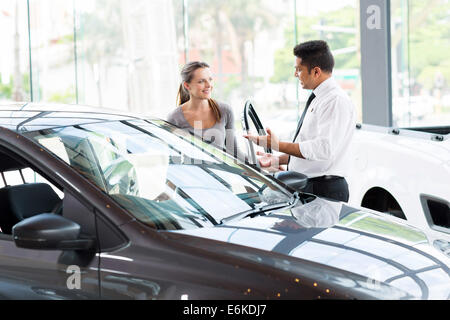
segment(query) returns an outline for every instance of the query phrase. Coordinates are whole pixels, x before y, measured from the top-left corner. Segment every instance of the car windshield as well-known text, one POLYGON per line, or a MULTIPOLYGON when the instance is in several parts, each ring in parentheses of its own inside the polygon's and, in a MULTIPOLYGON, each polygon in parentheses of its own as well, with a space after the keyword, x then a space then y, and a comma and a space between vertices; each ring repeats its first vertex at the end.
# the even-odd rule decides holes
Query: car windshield
POLYGON ((166 230, 198 228, 218 224, 223 219, 245 211, 266 207, 270 205, 288 203, 290 199, 290 193, 251 167, 193 136, 162 121, 130 120, 132 121, 111 121, 99 123, 47 129, 25 133, 45 148, 66 162, 96 185, 139 220, 157 229, 166 230))

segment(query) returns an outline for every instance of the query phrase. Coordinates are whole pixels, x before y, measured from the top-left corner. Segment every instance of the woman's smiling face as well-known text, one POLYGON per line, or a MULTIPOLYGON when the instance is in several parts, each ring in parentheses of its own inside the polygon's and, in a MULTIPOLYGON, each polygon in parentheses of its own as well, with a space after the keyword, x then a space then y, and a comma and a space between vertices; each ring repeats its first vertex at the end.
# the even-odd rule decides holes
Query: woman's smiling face
POLYGON ((210 99, 213 88, 213 80, 210 68, 200 68, 195 70, 193 74, 192 80, 188 83, 184 84, 186 88, 189 92, 191 96, 200 99, 210 99))

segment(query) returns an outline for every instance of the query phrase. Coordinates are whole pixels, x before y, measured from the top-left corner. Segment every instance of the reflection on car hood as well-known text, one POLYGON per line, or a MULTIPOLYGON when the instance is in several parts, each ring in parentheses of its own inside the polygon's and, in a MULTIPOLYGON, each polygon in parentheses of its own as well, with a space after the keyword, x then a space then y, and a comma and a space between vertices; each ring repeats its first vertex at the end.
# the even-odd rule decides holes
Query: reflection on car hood
MULTIPOLYGON (((318 198, 311 203, 294 208, 290 211, 278 212, 270 215, 244 219, 227 224, 209 228, 173 231, 179 233, 231 243, 278 253, 317 263, 365 277, 374 283, 383 283, 402 290, 419 299, 450 299, 450 282, 449 259, 429 245, 426 237, 422 232, 394 219, 388 219, 369 211, 364 211, 318 198)), ((264 264, 264 258, 260 255, 258 261, 264 264)))

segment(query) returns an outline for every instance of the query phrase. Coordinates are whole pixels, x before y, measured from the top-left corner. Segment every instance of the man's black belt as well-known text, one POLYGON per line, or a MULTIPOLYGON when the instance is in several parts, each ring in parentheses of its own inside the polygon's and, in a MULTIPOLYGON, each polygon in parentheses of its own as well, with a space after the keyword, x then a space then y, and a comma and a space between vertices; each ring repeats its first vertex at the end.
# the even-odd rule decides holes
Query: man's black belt
POLYGON ((321 176, 312 178, 308 178, 308 181, 311 182, 317 182, 330 181, 335 180, 344 179, 344 177, 331 175, 325 175, 321 176))

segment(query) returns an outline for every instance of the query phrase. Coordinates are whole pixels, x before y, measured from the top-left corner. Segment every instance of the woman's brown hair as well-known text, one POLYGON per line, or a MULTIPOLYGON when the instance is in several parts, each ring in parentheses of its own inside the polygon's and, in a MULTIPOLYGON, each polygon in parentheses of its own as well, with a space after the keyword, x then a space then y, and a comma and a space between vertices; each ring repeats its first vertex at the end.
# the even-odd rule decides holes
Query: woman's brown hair
MULTIPOLYGON (((185 88, 183 84, 185 82, 189 83, 192 79, 195 71, 200 68, 210 68, 208 64, 204 62, 194 61, 186 64, 183 68, 181 72, 181 77, 182 81, 179 87, 177 98, 179 106, 190 100, 190 96, 188 91, 185 88)), ((221 114, 218 105, 216 101, 212 99, 208 99, 208 103, 214 114, 217 122, 221 120, 221 114)))

